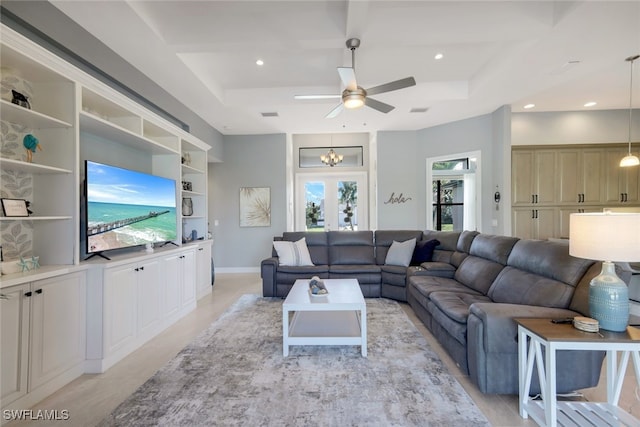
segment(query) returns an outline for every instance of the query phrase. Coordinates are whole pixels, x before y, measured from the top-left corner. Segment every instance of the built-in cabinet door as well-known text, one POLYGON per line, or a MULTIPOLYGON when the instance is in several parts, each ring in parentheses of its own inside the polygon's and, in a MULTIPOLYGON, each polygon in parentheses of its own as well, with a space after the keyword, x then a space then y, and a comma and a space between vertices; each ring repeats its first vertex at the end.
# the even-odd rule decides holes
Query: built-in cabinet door
POLYGON ((535 207, 531 208, 519 208, 513 209, 512 218, 513 236, 525 239, 547 239, 556 235, 556 222, 557 209, 552 207, 535 207))
POLYGON ((163 309, 165 317, 171 319, 179 314, 181 305, 181 294, 180 290, 182 281, 180 276, 181 272, 180 265, 180 258, 181 254, 176 254, 166 257, 163 262, 165 285, 164 310, 163 309))
POLYGON ((164 289, 160 274, 159 260, 151 260, 137 266, 136 274, 137 278, 138 322, 138 334, 142 335, 153 334, 162 327, 163 312, 162 301, 164 289))
POLYGON ((85 358, 85 325, 86 275, 79 272, 32 283, 31 310, 32 321, 31 334, 31 351, 30 390, 34 389, 76 365, 83 362, 85 358))
POLYGON ((196 252, 196 268, 197 272, 196 277, 196 286, 197 298, 200 298, 206 294, 211 292, 212 288, 211 281, 211 258, 212 248, 210 242, 203 242, 198 248, 196 252))
POLYGON ((12 402, 27 393, 29 330, 30 303, 27 294, 30 288, 29 283, 0 290, 1 297, 0 302, 0 349, 1 353, 0 362, 1 392, 0 396, 3 406, 12 402))
POLYGON ((604 152, 600 149, 583 149, 580 164, 580 176, 582 200, 581 203, 588 204, 599 203, 604 199, 603 192, 604 185, 602 180, 603 174, 603 160, 604 152))
POLYGON ((553 203, 555 201, 556 185, 555 179, 556 157, 556 152, 552 150, 519 150, 512 153, 512 201, 514 205, 525 205, 553 203))
POLYGON ((635 204, 640 201, 640 167, 620 167, 619 164, 621 159, 628 154, 628 149, 609 149, 606 153, 605 176, 605 197, 606 203, 610 204, 614 206, 621 204, 623 205, 627 203, 635 204))
POLYGON ((137 279, 136 264, 128 264, 124 266, 106 269, 104 276, 104 297, 105 301, 104 326, 105 355, 112 354, 135 340, 137 324, 137 296, 136 287, 137 279))
POLYGON ((181 307, 184 307, 188 305, 195 304, 196 300, 196 258, 195 251, 191 250, 183 253, 181 260, 181 276, 182 278, 181 307))
MULTIPOLYGON (((599 149, 562 149, 558 151, 558 168, 557 172, 558 180, 558 192, 557 199, 559 204, 565 204, 600 203, 603 196, 603 184, 601 180, 603 165, 603 151, 599 149)), ((553 171, 550 176, 555 179, 556 175, 553 171)))
POLYGON ((534 197, 535 204, 547 204, 554 203, 556 190, 556 181, 554 175, 556 168, 556 152, 552 150, 539 150, 535 152, 535 167, 534 171, 535 175, 534 190, 535 190, 534 197))

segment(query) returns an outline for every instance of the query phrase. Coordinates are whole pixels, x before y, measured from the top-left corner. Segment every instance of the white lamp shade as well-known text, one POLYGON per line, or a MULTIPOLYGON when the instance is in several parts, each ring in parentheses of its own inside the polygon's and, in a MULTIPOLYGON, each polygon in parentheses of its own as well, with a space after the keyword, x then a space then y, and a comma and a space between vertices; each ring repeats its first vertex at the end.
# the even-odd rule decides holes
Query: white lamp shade
POLYGON ((570 226, 569 251, 572 256, 600 261, 625 262, 631 262, 640 261, 640 213, 582 213, 570 215, 570 226))

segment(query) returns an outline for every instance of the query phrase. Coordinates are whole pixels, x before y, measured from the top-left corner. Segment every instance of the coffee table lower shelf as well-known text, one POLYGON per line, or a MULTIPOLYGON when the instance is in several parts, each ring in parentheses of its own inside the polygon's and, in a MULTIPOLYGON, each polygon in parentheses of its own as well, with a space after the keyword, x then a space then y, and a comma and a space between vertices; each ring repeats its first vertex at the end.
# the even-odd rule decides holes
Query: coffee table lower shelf
MULTIPOLYGON (((565 427, 569 426, 573 427, 587 425, 592 425, 593 420, 598 420, 600 426, 636 426, 640 425, 640 421, 636 418, 617 406, 606 403, 582 402, 575 402, 557 402, 557 425, 565 427)), ((529 416, 535 420, 541 426, 546 425, 544 405, 544 401, 530 401, 523 405, 529 416)))
MULTIPOLYGON (((285 347, 292 345, 363 345, 363 341, 360 316, 358 311, 297 311, 293 313, 289 326, 288 336, 284 340, 285 347)), ((366 349, 366 343, 364 345, 366 349)))

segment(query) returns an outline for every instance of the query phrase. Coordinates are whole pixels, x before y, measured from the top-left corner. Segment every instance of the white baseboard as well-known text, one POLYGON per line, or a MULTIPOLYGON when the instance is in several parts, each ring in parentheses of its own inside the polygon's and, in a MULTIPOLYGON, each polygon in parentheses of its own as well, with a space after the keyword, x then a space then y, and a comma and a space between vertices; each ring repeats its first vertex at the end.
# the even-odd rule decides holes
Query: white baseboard
POLYGON ((216 274, 218 273, 222 274, 227 273, 260 273, 260 267, 224 267, 220 268, 215 266, 215 270, 216 274))

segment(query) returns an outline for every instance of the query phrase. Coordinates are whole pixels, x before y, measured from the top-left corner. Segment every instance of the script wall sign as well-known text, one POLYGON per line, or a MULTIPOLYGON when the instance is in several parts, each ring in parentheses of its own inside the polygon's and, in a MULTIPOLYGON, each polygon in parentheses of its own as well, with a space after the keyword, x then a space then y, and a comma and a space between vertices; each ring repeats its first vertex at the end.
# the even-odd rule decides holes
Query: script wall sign
POLYGON ((384 204, 403 204, 413 199, 410 197, 405 197, 402 192, 397 196, 396 197, 395 192, 392 192, 389 198, 384 204))

